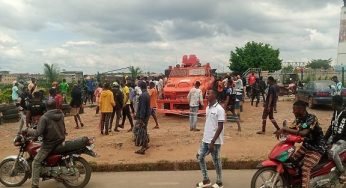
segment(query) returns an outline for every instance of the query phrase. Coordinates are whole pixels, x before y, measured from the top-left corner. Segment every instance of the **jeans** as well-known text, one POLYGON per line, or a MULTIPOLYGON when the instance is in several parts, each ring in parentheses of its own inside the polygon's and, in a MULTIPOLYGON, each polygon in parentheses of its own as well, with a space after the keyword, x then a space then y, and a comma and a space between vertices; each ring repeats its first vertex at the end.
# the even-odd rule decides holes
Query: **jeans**
POLYGON ((329 152, 330 157, 333 159, 339 172, 342 172, 342 174, 345 170, 342 162, 339 155, 341 155, 339 154, 345 150, 346 150, 346 141, 342 140, 340 140, 333 144, 331 150, 329 152))
POLYGON ((47 157, 52 150, 53 149, 41 148, 38 152, 34 159, 32 163, 32 186, 34 187, 39 185, 39 180, 42 168, 42 163, 47 157))
MULTIPOLYGON (((199 163, 203 178, 203 182, 205 180, 209 180, 207 168, 205 158, 209 153, 209 144, 207 143, 202 142, 200 150, 197 155, 197 159, 199 163)), ((211 154, 214 165, 216 170, 217 178, 216 183, 222 183, 222 165, 220 155, 221 145, 219 144, 215 144, 214 146, 214 150, 211 154)))
POLYGON ((133 120, 131 115, 130 106, 131 105, 127 104, 123 107, 122 116, 122 121, 121 125, 124 125, 126 118, 127 117, 128 118, 131 125, 131 128, 133 128, 133 120))
POLYGON ((196 129, 197 123, 197 116, 198 118, 197 114, 199 109, 199 106, 195 106, 197 107, 190 107, 189 122, 190 120, 190 129, 196 129))
POLYGON ((108 113, 109 112, 105 113, 101 113, 101 132, 105 131, 106 134, 108 134, 110 121, 111 120, 112 112, 108 113))
POLYGON ((20 111, 19 113, 20 117, 20 123, 19 132, 21 132, 23 128, 24 125, 26 125, 26 116, 24 111, 20 111))

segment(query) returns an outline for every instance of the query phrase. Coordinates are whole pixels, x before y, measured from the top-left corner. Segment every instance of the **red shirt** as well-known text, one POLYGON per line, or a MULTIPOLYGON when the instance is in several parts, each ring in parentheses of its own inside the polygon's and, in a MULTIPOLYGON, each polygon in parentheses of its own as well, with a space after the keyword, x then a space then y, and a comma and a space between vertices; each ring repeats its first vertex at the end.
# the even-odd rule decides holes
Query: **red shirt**
POLYGON ((248 79, 248 81, 249 85, 253 85, 256 81, 256 76, 252 75, 250 75, 248 79))
POLYGON ((56 103, 56 108, 58 109, 62 109, 63 98, 61 94, 56 94, 56 95, 54 99, 56 103))

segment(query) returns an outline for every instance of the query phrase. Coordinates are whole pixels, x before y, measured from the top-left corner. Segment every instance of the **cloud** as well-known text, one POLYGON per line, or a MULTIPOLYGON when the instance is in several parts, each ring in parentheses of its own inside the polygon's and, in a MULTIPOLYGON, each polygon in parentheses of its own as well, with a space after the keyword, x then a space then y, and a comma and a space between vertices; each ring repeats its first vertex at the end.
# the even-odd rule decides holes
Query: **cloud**
POLYGON ((42 0, 20 0, 16 1, 0 1, 0 60, 1 68, 16 71, 30 71, 41 72, 43 63, 57 63, 62 69, 81 70, 92 73, 125 67, 130 65, 139 66, 146 71, 155 71, 162 72, 166 67, 180 62, 181 56, 185 54, 196 54, 204 62, 211 62, 212 66, 223 69, 228 61, 230 51, 250 41, 270 43, 273 47, 281 49, 281 59, 286 60, 302 60, 318 58, 336 58, 336 53, 341 2, 333 0, 294 0, 288 1, 266 0, 257 1, 229 0, 212 1, 208 0, 173 1, 169 0, 129 0, 125 1, 93 0, 76 0, 64 1, 42 0))

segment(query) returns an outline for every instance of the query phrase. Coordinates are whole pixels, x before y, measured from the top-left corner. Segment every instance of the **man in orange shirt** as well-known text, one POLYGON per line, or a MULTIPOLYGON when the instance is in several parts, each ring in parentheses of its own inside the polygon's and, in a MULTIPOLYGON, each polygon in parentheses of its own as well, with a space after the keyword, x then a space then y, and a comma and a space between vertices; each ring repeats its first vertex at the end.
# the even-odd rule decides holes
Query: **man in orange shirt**
POLYGON ((154 128, 155 129, 159 129, 159 126, 156 114, 157 106, 158 106, 157 104, 158 92, 155 86, 155 83, 154 82, 150 82, 149 86, 150 86, 149 94, 150 98, 150 102, 151 114, 155 121, 156 125, 154 128))

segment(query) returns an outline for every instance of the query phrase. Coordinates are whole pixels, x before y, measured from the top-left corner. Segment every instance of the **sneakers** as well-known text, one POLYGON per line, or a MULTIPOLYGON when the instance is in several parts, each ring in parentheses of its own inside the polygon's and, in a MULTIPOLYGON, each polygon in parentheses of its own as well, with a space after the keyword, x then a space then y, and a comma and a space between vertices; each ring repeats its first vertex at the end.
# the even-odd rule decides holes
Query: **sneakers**
POLYGON ((256 134, 264 135, 266 133, 263 131, 258 131, 256 134))
POLYGON ((340 183, 345 183, 346 182, 346 178, 345 174, 343 174, 339 176, 339 179, 340 183))

